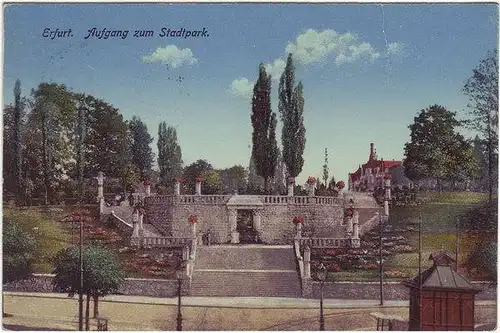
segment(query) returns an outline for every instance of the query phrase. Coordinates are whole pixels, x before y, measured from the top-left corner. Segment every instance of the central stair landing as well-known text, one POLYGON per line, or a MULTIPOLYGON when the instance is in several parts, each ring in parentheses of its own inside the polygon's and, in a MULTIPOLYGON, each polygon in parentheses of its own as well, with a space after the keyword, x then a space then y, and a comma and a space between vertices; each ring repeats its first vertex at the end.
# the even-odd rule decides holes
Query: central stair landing
POLYGON ((191 287, 191 296, 224 296, 245 297, 249 296, 274 297, 301 297, 301 291, 300 283, 296 268, 294 254, 292 246, 240 245, 242 246, 222 245, 220 246, 207 246, 199 247, 191 287))

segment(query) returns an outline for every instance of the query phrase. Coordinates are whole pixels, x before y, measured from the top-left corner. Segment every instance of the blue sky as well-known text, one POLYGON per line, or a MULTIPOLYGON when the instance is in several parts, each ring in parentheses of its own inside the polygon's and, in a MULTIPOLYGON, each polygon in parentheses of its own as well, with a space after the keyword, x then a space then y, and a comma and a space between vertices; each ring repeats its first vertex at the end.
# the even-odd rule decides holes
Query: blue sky
MULTIPOLYGON (((480 60, 498 44, 498 8, 496 4, 383 4, 331 4, 118 4, 21 4, 8 6, 4 11, 4 105, 12 102, 12 90, 16 79, 20 78, 24 94, 44 81, 64 84, 76 91, 88 93, 103 99, 119 108, 127 120, 135 115, 144 120, 155 139, 159 122, 164 121, 176 127, 185 165, 203 157, 218 169, 238 164, 248 166, 251 151, 250 92, 258 73, 258 63, 263 62, 274 78, 279 79, 287 52, 293 52, 297 79, 303 81, 305 103, 304 114, 306 133, 305 163, 299 181, 322 174, 324 148, 328 148, 330 172, 338 179, 347 180, 347 174, 368 158, 369 142, 374 142, 379 156, 385 159, 402 159, 409 132, 407 127, 421 109, 437 103, 463 115, 467 102, 460 89, 480 60), (162 27, 174 29, 207 30, 209 37, 179 38, 159 36, 162 27), (128 38, 84 39, 93 26, 98 30, 129 30, 128 38), (45 28, 65 30, 71 28, 73 37, 52 39, 41 37, 45 28), (133 30, 154 30, 154 37, 133 38, 133 30)), ((277 81, 273 81, 273 111, 278 112, 277 81)))

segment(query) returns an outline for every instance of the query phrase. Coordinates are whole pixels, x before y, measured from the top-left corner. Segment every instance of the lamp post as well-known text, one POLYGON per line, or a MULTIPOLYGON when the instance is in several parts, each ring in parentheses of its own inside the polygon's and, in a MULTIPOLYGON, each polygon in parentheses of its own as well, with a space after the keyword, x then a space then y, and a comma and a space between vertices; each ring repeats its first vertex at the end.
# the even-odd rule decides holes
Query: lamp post
POLYGON ((80 284, 79 293, 79 331, 83 331, 83 277, 84 273, 83 266, 83 238, 84 234, 83 229, 83 222, 84 216, 80 213, 75 213, 73 216, 73 222, 80 222, 80 233, 79 256, 79 280, 80 284))
POLYGON ((183 321, 181 309, 181 303, 182 285, 182 281, 184 274, 183 268, 184 268, 183 262, 181 262, 178 268, 176 273, 178 282, 178 302, 177 323, 177 331, 182 331, 182 323, 183 321))
POLYGON ((324 286, 324 282, 326 278, 327 272, 327 270, 322 261, 317 269, 317 278, 320 282, 320 331, 324 331, 325 330, 324 319, 324 311, 323 307, 324 293, 323 294, 324 286))
POLYGON ((380 240, 379 247, 379 274, 380 294, 380 306, 384 306, 383 299, 383 227, 384 229, 383 223, 384 219, 379 214, 379 242, 380 240))

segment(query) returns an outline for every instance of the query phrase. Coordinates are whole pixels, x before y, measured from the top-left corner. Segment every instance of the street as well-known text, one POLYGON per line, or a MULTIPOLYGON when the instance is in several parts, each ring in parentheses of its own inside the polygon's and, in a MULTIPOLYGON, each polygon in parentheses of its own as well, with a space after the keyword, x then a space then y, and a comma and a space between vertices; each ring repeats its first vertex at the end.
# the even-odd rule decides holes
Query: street
MULTIPOLYGON (((310 308, 317 300, 290 300, 281 303, 269 298, 262 298, 263 308, 255 308, 256 304, 247 304, 237 309, 238 299, 215 299, 210 306, 208 298, 186 297, 187 305, 182 308, 184 330, 319 330, 319 308, 310 308), (273 301, 277 303, 276 308, 272 308, 273 301), (198 303, 203 305, 193 305, 198 303)), ((55 329, 76 330, 78 326, 78 313, 77 298, 68 298, 61 294, 5 293, 5 311, 13 316, 3 318, 4 328, 16 329, 14 325, 22 326, 22 329, 55 329)), ((169 299, 123 296, 111 296, 99 302, 100 315, 108 319, 109 330, 131 331, 166 330, 175 330, 177 311, 174 299, 169 299)), ((327 300, 325 304, 325 330, 376 330, 376 321, 368 314, 376 311, 408 318, 408 309, 404 302, 388 302, 389 306, 380 308, 369 301, 360 301, 350 304, 348 300, 339 301, 327 300)), ((496 305, 490 301, 476 302, 476 324, 496 320, 496 305)), ((96 330, 95 321, 90 329, 96 330)))

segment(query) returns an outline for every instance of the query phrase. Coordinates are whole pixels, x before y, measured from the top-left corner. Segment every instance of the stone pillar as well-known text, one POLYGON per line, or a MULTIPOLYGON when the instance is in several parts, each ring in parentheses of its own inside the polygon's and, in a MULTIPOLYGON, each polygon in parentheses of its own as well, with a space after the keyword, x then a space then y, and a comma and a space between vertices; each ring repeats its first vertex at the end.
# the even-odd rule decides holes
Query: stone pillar
POLYGON ((353 234, 353 217, 348 217, 347 222, 347 227, 346 231, 348 235, 348 236, 352 236, 353 234))
POLYGON ((143 220, 144 214, 142 213, 143 214, 139 214, 139 230, 143 230, 143 220))
POLYGON ((302 223, 296 223, 296 236, 297 238, 301 238, 302 236, 302 223))
POLYGON ((309 246, 306 246, 304 250, 304 278, 307 279, 311 278, 310 260, 311 252, 309 246))
POLYGON ((98 186, 98 192, 97 199, 99 203, 99 210, 100 214, 103 214, 104 212, 104 193, 103 189, 104 181, 104 176, 103 172, 98 172, 97 180, 98 186))
POLYGON ((197 195, 201 195, 201 180, 196 180, 195 187, 195 194, 197 195))
POLYGON ((354 247, 356 248, 360 246, 359 229, 359 215, 357 211, 355 211, 353 217, 353 234, 351 240, 352 247, 354 247))
POLYGON ((194 222, 196 223, 191 223, 191 233, 193 238, 196 238, 196 231, 197 229, 196 224, 198 223, 194 222))
POLYGON ((237 230, 237 211, 234 209, 230 209, 229 212, 229 221, 231 236, 231 243, 236 244, 240 243, 239 242, 239 234, 237 230))
POLYGON ((389 216, 389 202, 391 199, 391 181, 389 177, 386 177, 384 182, 385 187, 385 191, 384 210, 385 216, 389 216))
POLYGON ((174 180, 174 195, 179 196, 180 194, 180 182, 178 180, 174 180))
POLYGON ((293 198, 294 194, 294 185, 295 183, 293 178, 289 178, 288 181, 288 185, 287 192, 288 196, 292 196, 293 198))
POLYGON ((309 196, 314 196, 315 194, 315 184, 307 184, 308 197, 309 196))
POLYGON ((255 230, 256 230, 259 234, 261 230, 261 212, 257 210, 253 210, 253 226, 255 230))
POLYGON ((151 184, 147 183, 149 184, 146 184, 145 189, 145 196, 147 197, 151 196, 151 184))
POLYGON ((136 246, 140 246, 141 242, 140 241, 139 230, 139 226, 138 222, 139 216, 137 212, 133 212, 135 213, 132 216, 133 228, 133 232, 131 238, 131 245, 136 246))

